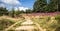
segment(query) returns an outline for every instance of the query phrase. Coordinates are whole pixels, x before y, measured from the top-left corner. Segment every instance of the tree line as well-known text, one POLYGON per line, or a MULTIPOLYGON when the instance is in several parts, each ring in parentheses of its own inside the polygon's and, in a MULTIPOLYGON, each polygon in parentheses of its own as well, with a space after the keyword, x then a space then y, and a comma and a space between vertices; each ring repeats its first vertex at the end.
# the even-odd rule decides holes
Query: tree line
POLYGON ((33 6, 33 12, 55 12, 60 11, 59 9, 58 11, 58 0, 50 0, 47 4, 47 0, 36 0, 33 6))
POLYGON ((21 14, 26 13, 31 13, 33 11, 30 9, 26 9, 26 11, 22 10, 17 9, 19 10, 15 10, 13 7, 12 10, 7 10, 7 8, 5 7, 0 7, 0 16, 3 16, 4 15, 13 17, 18 16, 21 14))
POLYGON ((27 9, 26 11, 22 10, 19 10, 19 9, 15 11, 13 7, 11 11, 10 11, 3 7, 0 7, 0 15, 9 15, 13 17, 16 15, 17 17, 19 14, 26 13, 40 13, 45 12, 43 13, 50 12, 60 12, 60 3, 59 5, 60 2, 57 0, 50 0, 47 4, 47 0, 36 0, 34 3, 32 11, 31 9, 27 9))

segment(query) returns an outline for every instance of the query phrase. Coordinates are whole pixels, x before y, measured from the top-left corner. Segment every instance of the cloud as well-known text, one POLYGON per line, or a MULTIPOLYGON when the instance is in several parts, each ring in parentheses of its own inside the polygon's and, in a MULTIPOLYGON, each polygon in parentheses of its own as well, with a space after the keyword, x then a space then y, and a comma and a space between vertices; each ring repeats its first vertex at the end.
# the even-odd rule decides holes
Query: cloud
POLYGON ((25 7, 19 7, 20 10, 24 10, 25 12, 25 10, 30 8, 25 7))
POLYGON ((21 10, 25 11, 25 10, 30 8, 26 7, 22 7, 16 8, 15 6, 15 10, 18 10, 18 8, 21 12, 21 10))
POLYGON ((5 7, 5 5, 4 4, 0 4, 0 7, 5 7))
POLYGON ((0 2, 10 5, 21 5, 20 1, 16 0, 0 0, 0 2))

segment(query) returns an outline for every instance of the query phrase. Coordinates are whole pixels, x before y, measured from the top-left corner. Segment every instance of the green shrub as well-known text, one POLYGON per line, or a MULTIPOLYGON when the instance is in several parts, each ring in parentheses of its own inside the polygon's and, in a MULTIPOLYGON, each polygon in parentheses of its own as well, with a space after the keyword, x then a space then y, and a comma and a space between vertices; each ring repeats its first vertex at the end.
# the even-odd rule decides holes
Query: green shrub
POLYGON ((40 31, 36 29, 35 29, 32 31, 40 31))
POLYGON ((56 20, 60 20, 60 15, 56 16, 55 17, 56 20))
POLYGON ((50 17, 48 17, 47 20, 48 21, 52 18, 50 17))
POLYGON ((10 31, 15 31, 13 30, 7 30, 10 31))
POLYGON ((58 26, 54 23, 53 23, 51 24, 50 25, 51 28, 56 28, 58 26))
POLYGON ((60 31, 60 27, 56 28, 56 30, 54 31, 60 31))
POLYGON ((59 25, 60 23, 60 15, 56 16, 55 17, 55 21, 56 19, 59 25))

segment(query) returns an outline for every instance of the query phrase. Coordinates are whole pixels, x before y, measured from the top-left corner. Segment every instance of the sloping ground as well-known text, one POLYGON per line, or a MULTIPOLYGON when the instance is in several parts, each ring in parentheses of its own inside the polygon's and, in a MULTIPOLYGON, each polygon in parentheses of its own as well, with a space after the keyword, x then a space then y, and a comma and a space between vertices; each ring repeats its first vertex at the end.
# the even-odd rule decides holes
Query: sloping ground
POLYGON ((2 18, 9 19, 14 21, 18 21, 23 18, 14 18, 7 16, 0 16, 0 19, 4 19, 2 18))
MULTIPOLYGON (((29 19, 28 16, 24 16, 26 21, 23 23, 21 24, 32 24, 32 22, 36 24, 36 25, 40 31, 45 31, 50 30, 51 31, 55 31, 56 27, 54 26, 56 26, 56 22, 57 22, 55 19, 55 17, 50 17, 52 18, 48 19, 49 18, 44 16, 43 18, 43 16, 38 18, 38 16, 33 18, 30 17, 29 19)), ((17 22, 11 26, 10 27, 9 26, 7 30, 13 28, 11 27, 17 26, 15 25, 21 22, 19 21, 17 22)), ((25 28, 25 26, 23 26, 18 27, 20 30, 22 28, 23 30, 23 27, 25 28)), ((31 25, 30 27, 32 28, 31 25)), ((27 25, 26 27, 28 27, 27 25)))
POLYGON ((40 27, 40 25, 37 22, 33 22, 29 17, 25 17, 25 19, 26 21, 22 23, 23 25, 27 25, 27 26, 20 26, 20 27, 16 28, 16 30, 34 30, 34 29, 39 29, 39 31, 46 31, 46 30, 42 29, 42 27, 40 27), (31 25, 31 24, 35 24, 35 25, 37 28, 34 27, 34 26, 31 25), (30 27, 29 25, 31 25, 30 27), (30 24, 28 25, 28 24, 30 24))
MULTIPOLYGON (((48 16, 36 16, 32 18, 32 17, 30 17, 30 14, 29 15, 23 15, 23 16, 25 19, 22 19, 13 24, 14 24, 7 28, 8 31, 9 29, 13 28, 14 26, 17 26, 19 28, 19 26, 15 25, 18 24, 18 25, 21 23, 21 21, 24 22, 23 24, 32 24, 32 22, 35 23, 36 25, 40 31, 55 31, 58 26, 57 24, 58 24, 58 20, 56 20, 54 16, 58 15, 59 13, 58 14, 55 14, 53 12, 54 16, 49 16, 49 13, 48 16), (23 21, 23 20, 25 20, 23 21), (25 21, 25 22, 24 21, 25 21)), ((3 17, 8 19, 8 17, 3 17)), ((25 27, 25 26, 22 26, 20 27, 21 28, 21 27, 25 27)), ((39 14, 36 14, 36 15, 39 15, 39 14)), ((44 15, 46 15, 45 13, 44 15)), ((16 21, 17 19, 15 19, 16 21)), ((28 27, 27 25, 26 27, 28 27)), ((14 19, 14 18, 11 18, 14 19)), ((32 14, 31 15, 32 15, 32 14)), ((34 15, 35 15, 35 14, 34 15)), ((50 15, 51 15, 51 14, 50 15)), ((10 19, 10 18, 9 18, 10 19)), ((20 19, 20 18, 19 18, 20 19)), ((60 19, 60 18, 59 18, 60 19)), ((31 27, 31 26, 30 27, 31 27)))
MULTIPOLYGON (((50 30, 50 31, 55 31, 56 28, 53 28, 51 27, 51 24, 53 24, 55 21, 54 17, 51 17, 50 21, 47 22, 47 20, 46 19, 48 18, 45 17, 45 18, 42 17, 42 20, 39 21, 39 18, 36 17, 35 20, 32 20, 28 18, 25 16, 25 19, 26 21, 24 23, 21 24, 32 24, 32 21, 36 25, 36 27, 38 27, 39 31, 47 31, 47 30, 50 30), (43 23, 41 27, 41 23, 43 23), (46 20, 46 22, 45 21, 46 20), (43 21, 41 22, 41 21, 43 21), (39 24, 40 23, 40 24, 39 24), (45 23, 46 23, 46 24, 45 23)), ((18 27, 17 29, 25 29, 25 27, 27 28, 26 30, 30 28, 27 28, 27 27, 29 27, 29 26, 20 26, 20 27, 18 27)), ((31 29, 33 28, 30 25, 31 29)))

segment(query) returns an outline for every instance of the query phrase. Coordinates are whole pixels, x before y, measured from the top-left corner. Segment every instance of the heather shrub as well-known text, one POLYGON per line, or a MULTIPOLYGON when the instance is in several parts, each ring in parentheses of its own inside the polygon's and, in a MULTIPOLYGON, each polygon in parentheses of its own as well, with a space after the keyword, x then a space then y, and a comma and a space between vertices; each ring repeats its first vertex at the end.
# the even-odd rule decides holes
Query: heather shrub
POLYGON ((60 31, 60 15, 56 15, 58 16, 55 16, 55 18, 58 24, 56 30, 54 31, 60 31))
POLYGON ((56 16, 55 17, 56 20, 60 20, 60 15, 58 15, 56 16))
POLYGON ((52 18, 50 17, 48 17, 47 20, 48 21, 52 18))
POLYGON ((58 22, 60 25, 60 15, 56 15, 58 16, 55 16, 55 18, 58 22))
POLYGON ((16 31, 14 30, 7 30, 10 31, 16 31))
POLYGON ((55 31, 60 31, 60 27, 57 27, 55 31))

